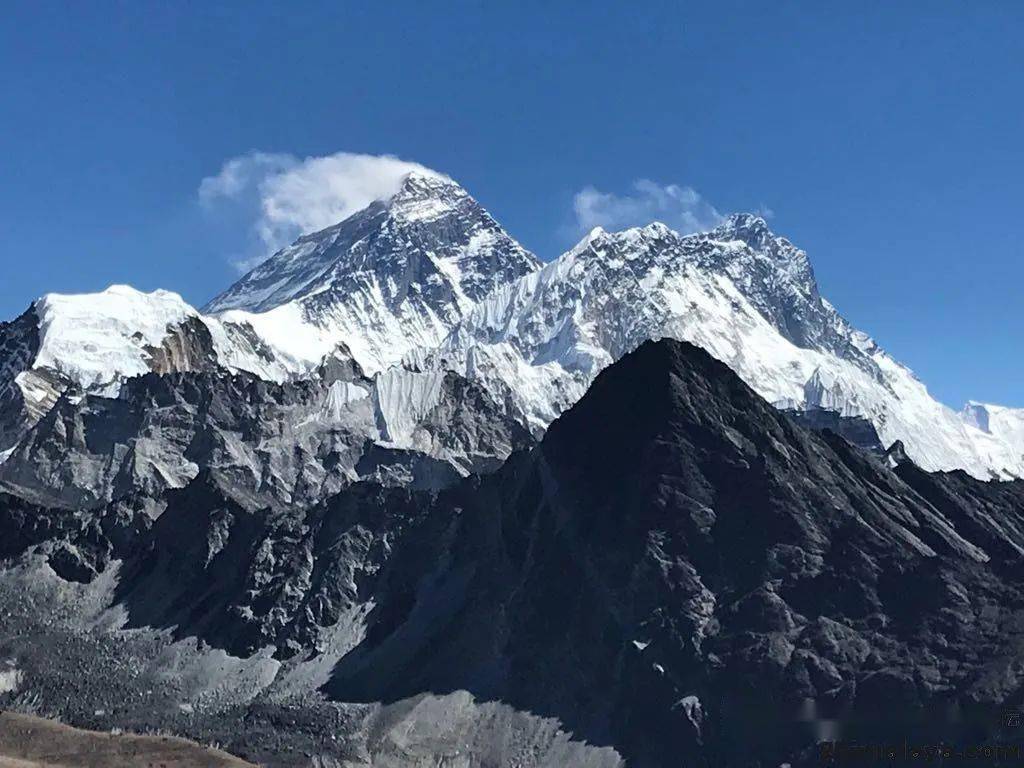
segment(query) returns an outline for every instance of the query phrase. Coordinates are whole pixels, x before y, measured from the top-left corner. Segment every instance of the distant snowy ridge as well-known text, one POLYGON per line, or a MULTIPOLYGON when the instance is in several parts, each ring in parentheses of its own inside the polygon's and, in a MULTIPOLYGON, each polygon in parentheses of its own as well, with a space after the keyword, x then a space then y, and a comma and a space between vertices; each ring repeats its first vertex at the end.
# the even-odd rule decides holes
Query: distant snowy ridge
POLYGON ((253 503, 312 503, 360 479, 432 489, 496 465, 532 441, 525 429, 481 389, 451 371, 414 372, 395 367, 368 377, 340 344, 311 368, 245 324, 202 315, 175 294, 160 290, 146 294, 123 285, 94 294, 43 296, 16 322, 0 325, 0 486, 41 502, 79 508, 135 493, 150 496, 185 485, 205 470, 229 481, 253 503))
MULTIPOLYGON (((115 285, 99 293, 74 295, 47 294, 33 306, 39 317, 40 348, 33 367, 51 369, 87 390, 117 383, 126 378, 154 371, 155 350, 160 348, 190 320, 198 322, 208 333, 217 362, 229 370, 244 370, 269 380, 281 381, 289 374, 288 366, 276 359, 272 351, 255 342, 238 324, 224 323, 215 318, 203 316, 175 293, 162 290, 144 293, 126 285, 115 285)), ((200 362, 183 356, 173 368, 184 371, 200 362)))
POLYGON ((737 214, 713 232, 682 237, 660 223, 612 234, 596 229, 577 246, 539 271, 500 288, 475 307, 437 350, 420 350, 406 358, 410 367, 448 366, 482 382, 499 398, 511 398, 536 433, 580 398, 599 371, 648 339, 667 337, 697 343, 725 362, 771 403, 787 408, 824 408, 869 419, 886 445, 902 439, 910 456, 927 470, 963 469, 981 478, 1024 476, 1024 438, 1018 430, 1024 419, 1011 409, 997 409, 999 428, 986 430, 933 399, 913 373, 881 350, 869 336, 852 328, 820 294, 805 253, 770 232, 762 218, 737 214))
MULTIPOLYGON (((163 347, 192 320, 209 334, 210 350, 195 348, 196 355, 212 351, 215 361, 228 370, 247 371, 267 380, 282 381, 297 369, 285 362, 287 352, 268 345, 240 323, 223 322, 216 318, 202 315, 175 293, 160 290, 145 294, 129 286, 115 285, 99 293, 74 295, 47 294, 33 306, 39 317, 40 347, 33 367, 51 369, 83 388, 91 390, 110 385, 114 387, 123 379, 151 372, 159 356, 155 352, 163 347)), ((187 370, 202 365, 199 358, 185 355, 166 366, 174 370, 187 370)))

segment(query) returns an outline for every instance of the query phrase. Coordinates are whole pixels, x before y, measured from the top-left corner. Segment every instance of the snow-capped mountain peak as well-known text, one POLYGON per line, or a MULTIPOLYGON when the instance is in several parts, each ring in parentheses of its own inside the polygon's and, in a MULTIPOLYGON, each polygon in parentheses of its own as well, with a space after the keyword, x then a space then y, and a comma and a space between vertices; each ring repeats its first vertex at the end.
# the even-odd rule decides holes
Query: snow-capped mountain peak
POLYGON ((739 243, 741 247, 724 250, 722 256, 727 259, 732 258, 740 267, 749 271, 759 272, 757 262, 762 262, 770 267, 774 281, 785 281, 807 295, 817 295, 818 287, 810 262, 805 252, 795 246, 787 239, 774 233, 762 216, 746 213, 737 213, 730 216, 719 226, 707 233, 706 238, 723 243, 739 243))
POLYGON ((328 292, 333 284, 363 272, 371 271, 382 277, 392 278, 384 297, 397 304, 407 298, 411 282, 398 279, 406 276, 418 285, 434 276, 473 300, 481 297, 511 272, 520 274, 538 268, 539 262, 503 231, 490 214, 457 183, 445 176, 416 171, 408 174, 395 194, 387 200, 377 201, 341 222, 323 230, 303 236, 268 259, 206 305, 203 311, 212 312, 240 309, 251 312, 267 311, 288 302, 328 292))
POLYGON ((27 428, 50 409, 65 392, 116 395, 125 380, 152 372, 163 373, 198 371, 219 367, 232 371, 246 371, 264 379, 279 381, 291 375, 286 353, 280 354, 247 326, 203 316, 174 292, 159 290, 146 293, 125 285, 116 285, 92 294, 47 294, 35 301, 23 315, 9 323, 0 323, 0 450, 6 450, 27 428))
POLYGON ((539 261, 504 232, 490 214, 458 184, 445 176, 416 172, 406 176, 397 192, 389 200, 379 201, 328 229, 304 236, 266 261, 208 304, 206 312, 224 313, 225 319, 244 321, 272 336, 302 334, 305 355, 313 363, 343 341, 366 371, 374 372, 396 362, 412 347, 437 345, 474 304, 497 287, 538 269, 539 261))
POLYGON ((723 240, 740 240, 756 249, 763 249, 770 243, 778 238, 771 230, 763 217, 756 214, 739 212, 730 215, 719 226, 711 230, 711 234, 723 240))
POLYGON ((449 215, 460 207, 474 201, 462 187, 448 177, 417 171, 413 171, 406 175, 398 191, 385 203, 392 216, 410 221, 429 221, 449 215))
MULTIPOLYGON (((429 395, 447 368, 489 389, 492 401, 512 410, 536 434, 581 397, 598 372, 649 339, 672 338, 696 343, 730 366, 766 399, 782 408, 827 409, 869 420, 885 445, 900 439, 913 459, 927 469, 964 468, 978 476, 1024 476, 1024 411, 972 402, 959 414, 935 401, 913 373, 886 354, 868 335, 854 328, 821 296, 808 255, 754 214, 734 214, 708 232, 683 236, 658 222, 613 233, 597 227, 565 254, 543 266, 500 227, 491 215, 455 181, 439 174, 411 173, 394 193, 327 229, 301 237, 249 273, 198 313, 173 292, 145 294, 122 285, 88 296, 45 296, 16 321, 0 324, 0 453, 6 450, 69 389, 110 395, 128 378, 144 374, 224 369, 278 382, 311 375, 331 355, 385 386, 380 392, 405 395, 407 382, 420 381, 429 395)), ((409 414, 388 411, 388 434, 406 434, 397 425, 409 414)), ((355 392, 341 387, 333 402, 348 402, 355 392)))

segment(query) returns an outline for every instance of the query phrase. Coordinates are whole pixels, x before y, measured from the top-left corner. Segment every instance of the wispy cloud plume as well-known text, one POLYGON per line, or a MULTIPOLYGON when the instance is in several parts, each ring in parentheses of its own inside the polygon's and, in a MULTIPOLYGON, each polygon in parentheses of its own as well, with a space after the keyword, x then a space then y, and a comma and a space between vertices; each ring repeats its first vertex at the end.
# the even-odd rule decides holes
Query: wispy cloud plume
POLYGON ((343 220, 376 200, 385 199, 397 192, 403 178, 412 171, 437 174, 422 165, 387 155, 381 156, 341 152, 330 155, 301 159, 291 154, 251 152, 225 161, 217 174, 203 178, 198 189, 198 199, 203 208, 215 216, 229 209, 234 216, 251 220, 249 241, 233 259, 237 269, 245 271, 302 234, 322 229, 343 220))
POLYGON ((617 230, 649 224, 653 221, 660 221, 683 234, 711 229, 723 220, 723 216, 693 188, 674 184, 662 185, 647 179, 641 179, 634 182, 631 193, 620 195, 600 191, 591 185, 581 190, 574 197, 574 212, 578 233, 585 233, 598 226, 608 230, 617 230))

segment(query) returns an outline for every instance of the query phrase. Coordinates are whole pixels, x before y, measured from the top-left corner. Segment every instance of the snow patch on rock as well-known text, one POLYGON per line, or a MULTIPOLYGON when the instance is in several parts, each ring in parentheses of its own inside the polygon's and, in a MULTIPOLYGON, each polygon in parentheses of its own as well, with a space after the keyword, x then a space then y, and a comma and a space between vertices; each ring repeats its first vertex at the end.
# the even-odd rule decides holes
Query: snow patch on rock
POLYGON ((0 694, 13 693, 18 692, 23 680, 23 673, 18 669, 10 665, 0 670, 0 694))
POLYGON ((198 314, 177 294, 162 289, 147 294, 125 285, 115 285, 99 293, 75 295, 47 294, 36 303, 41 341, 34 367, 49 368, 87 388, 110 383, 121 377, 141 375, 149 371, 147 346, 155 347, 161 344, 170 328, 198 314))

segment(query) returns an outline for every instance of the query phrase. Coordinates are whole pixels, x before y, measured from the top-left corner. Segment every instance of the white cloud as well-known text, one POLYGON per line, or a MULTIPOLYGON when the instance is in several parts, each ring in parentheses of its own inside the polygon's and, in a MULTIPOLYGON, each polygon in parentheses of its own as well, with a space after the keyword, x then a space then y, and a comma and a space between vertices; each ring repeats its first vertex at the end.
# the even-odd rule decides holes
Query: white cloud
POLYGON ((298 162, 293 155, 252 152, 245 155, 233 158, 225 162, 217 175, 206 177, 201 181, 198 193, 200 201, 204 206, 213 206, 225 198, 237 198, 274 174, 281 173, 293 167, 298 162))
POLYGON ((237 215, 251 219, 251 232, 255 239, 246 247, 246 255, 233 259, 239 270, 247 270, 300 235, 328 227, 364 208, 375 200, 385 199, 396 193, 403 178, 412 171, 442 175, 419 164, 386 155, 379 156, 341 152, 326 156, 301 159, 289 154, 253 152, 226 161, 216 175, 204 178, 199 185, 198 198, 203 208, 216 216, 229 208, 237 215))
POLYGON ((674 184, 662 185, 647 179, 634 181, 632 193, 624 195, 602 192, 591 186, 585 187, 574 196, 574 209, 577 227, 580 232, 587 232, 598 226, 614 231, 659 221, 684 234, 711 229, 723 220, 723 216, 693 188, 674 184))

